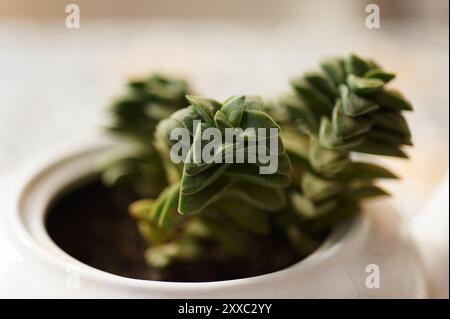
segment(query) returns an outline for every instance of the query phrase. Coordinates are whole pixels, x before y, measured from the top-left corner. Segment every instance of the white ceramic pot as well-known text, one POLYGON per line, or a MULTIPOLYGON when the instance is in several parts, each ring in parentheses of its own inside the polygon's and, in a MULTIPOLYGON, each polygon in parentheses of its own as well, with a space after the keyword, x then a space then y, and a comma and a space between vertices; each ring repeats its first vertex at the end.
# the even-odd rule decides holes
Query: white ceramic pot
POLYGON ((321 246, 310 256, 287 269, 264 275, 243 279, 198 283, 181 283, 150 281, 126 278, 95 269, 72 258, 52 242, 44 227, 44 219, 47 206, 61 191, 81 178, 91 175, 95 170, 97 159, 108 149, 112 147, 110 143, 100 142, 82 146, 71 146, 50 155, 22 170, 22 174, 3 181, 0 221, 0 298, 14 297, 99 298, 382 298, 426 298, 426 292, 423 272, 415 248, 398 215, 386 201, 370 204, 359 217, 336 228, 321 246))
POLYGON ((429 290, 429 297, 434 298, 449 299, 449 176, 447 175, 440 184, 419 215, 412 220, 411 225, 411 229, 413 237, 418 246, 419 252, 424 262, 429 290))

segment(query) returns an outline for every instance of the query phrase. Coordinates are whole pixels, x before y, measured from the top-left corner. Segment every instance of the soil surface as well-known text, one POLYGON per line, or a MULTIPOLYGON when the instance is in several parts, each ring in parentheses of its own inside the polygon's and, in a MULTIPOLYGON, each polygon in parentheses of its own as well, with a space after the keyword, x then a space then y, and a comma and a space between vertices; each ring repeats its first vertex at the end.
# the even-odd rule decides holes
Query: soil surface
POLYGON ((274 237, 256 237, 252 249, 252 259, 244 259, 220 254, 220 258, 215 258, 215 246, 208 247, 212 253, 207 258, 193 262, 178 263, 163 270, 155 269, 146 264, 143 256, 147 247, 145 241, 141 239, 134 221, 128 214, 127 209, 129 203, 138 198, 131 192, 126 190, 113 190, 105 187, 98 181, 94 181, 64 194, 51 205, 47 215, 46 225, 49 235, 57 245, 70 255, 84 263, 101 270, 126 277, 142 279, 186 282, 223 280, 241 278, 259 275, 283 269, 297 262, 300 258, 296 252, 283 239, 274 237))

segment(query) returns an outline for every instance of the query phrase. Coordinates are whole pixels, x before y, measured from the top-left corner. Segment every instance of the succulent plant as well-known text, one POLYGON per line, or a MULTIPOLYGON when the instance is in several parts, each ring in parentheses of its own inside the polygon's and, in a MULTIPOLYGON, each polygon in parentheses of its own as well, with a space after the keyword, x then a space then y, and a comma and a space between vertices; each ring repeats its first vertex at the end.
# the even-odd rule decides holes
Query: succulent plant
MULTIPOLYGON (((141 223, 144 232, 152 245, 148 252, 149 259, 153 264, 171 260, 165 247, 182 246, 189 242, 191 256, 187 254, 183 258, 192 257, 201 250, 199 241, 206 238, 217 240, 233 254, 242 254, 246 246, 246 233, 263 234, 270 232, 269 211, 278 211, 285 206, 285 197, 283 189, 289 185, 291 168, 289 159, 284 151, 283 143, 280 139, 277 146, 278 168, 274 174, 263 175, 258 172, 262 162, 248 163, 236 163, 234 158, 228 158, 230 150, 237 151, 236 142, 240 136, 243 141, 248 141, 253 138, 258 142, 264 138, 259 135, 252 135, 248 128, 275 128, 278 133, 279 127, 263 109, 263 101, 256 97, 239 96, 230 98, 222 104, 214 100, 193 96, 188 96, 191 106, 176 112, 158 125, 155 136, 158 148, 164 157, 168 173, 172 178, 172 182, 155 201, 151 200, 138 201, 132 205, 131 210, 141 223), (224 138, 214 151, 214 155, 221 159, 222 163, 194 161, 195 153, 195 145, 199 143, 204 145, 211 140, 202 140, 201 132, 209 128, 216 128, 221 131, 227 128, 240 128, 239 136, 228 145, 224 138), (191 159, 188 163, 173 164, 168 157, 170 149, 176 144, 170 138, 170 134, 177 128, 186 128, 192 137, 187 157, 191 159), (156 240, 149 235, 152 231, 147 227, 165 230, 177 229, 175 238, 168 236, 169 242, 156 240), (200 121, 196 129, 193 125, 194 121, 200 121), (203 229, 199 237, 197 229, 203 229)), ((252 144, 247 143, 243 149, 244 159, 248 158, 252 144)), ((237 152, 231 152, 235 157, 237 152)))
POLYGON ((109 186, 119 186, 130 185, 142 196, 157 196, 167 184, 160 156, 153 145, 155 128, 159 121, 171 115, 175 111, 188 105, 185 95, 189 92, 186 82, 182 80, 169 78, 156 74, 144 79, 136 79, 128 81, 125 93, 114 101, 109 109, 112 117, 108 130, 116 135, 125 138, 128 146, 119 151, 107 155, 102 164, 103 173, 102 178, 105 184, 109 186))
POLYGON ((186 82, 182 80, 169 78, 156 74, 144 79, 136 79, 130 80, 127 84, 127 89, 125 93, 114 101, 111 106, 112 124, 108 127, 111 132, 137 140, 147 144, 153 142, 153 136, 154 130, 159 121, 169 116, 175 111, 188 105, 185 95, 189 93, 186 82))
POLYGON ((386 71, 373 61, 353 55, 343 58, 325 59, 321 64, 322 71, 308 72, 291 82, 296 93, 282 97, 280 101, 289 115, 285 125, 288 129, 284 140, 294 167, 294 172, 299 172, 296 177, 299 184, 289 195, 290 201, 296 212, 306 220, 309 230, 328 229, 334 222, 359 211, 359 203, 362 198, 386 195, 388 194, 374 183, 378 179, 393 179, 398 178, 387 169, 372 163, 354 160, 350 153, 361 153, 408 158, 403 149, 405 145, 412 145, 410 131, 402 112, 412 110, 411 104, 397 91, 386 86, 396 75, 386 71))
MULTIPOLYGON (((389 194, 375 184, 380 179, 394 179, 398 177, 387 169, 374 163, 355 159, 354 153, 392 156, 406 158, 404 147, 412 144, 410 131, 402 112, 412 110, 410 103, 397 91, 386 87, 395 75, 384 70, 371 60, 352 55, 345 58, 337 58, 323 61, 319 72, 309 72, 291 82, 295 93, 281 97, 278 103, 263 102, 260 98, 251 96, 234 96, 221 103, 211 99, 195 96, 182 96, 187 87, 165 80, 170 89, 162 89, 168 111, 165 116, 153 117, 141 100, 139 108, 122 102, 113 107, 117 119, 112 130, 132 136, 137 140, 150 142, 150 153, 139 158, 146 157, 149 167, 157 168, 157 172, 147 169, 143 179, 139 178, 140 170, 133 161, 127 160, 126 174, 111 174, 111 167, 105 171, 104 177, 117 181, 128 176, 132 184, 151 184, 163 180, 157 192, 131 204, 130 210, 149 246, 146 257, 150 264, 157 267, 165 267, 178 260, 194 260, 210 253, 207 243, 212 241, 229 254, 245 257, 251 254, 251 244, 259 235, 268 236, 275 233, 284 237, 287 243, 298 251, 299 258, 308 254, 318 246, 334 224, 359 213, 361 199, 389 194), (253 162, 247 161, 260 141, 268 142, 273 135, 260 135, 259 128, 266 130, 275 129, 277 170, 270 174, 261 174, 260 169, 266 164, 259 160, 253 162), (235 129, 236 137, 230 141, 220 137, 220 143, 209 149, 209 154, 220 161, 203 162, 199 150, 206 148, 215 136, 202 134, 211 128, 223 132, 231 128, 235 129), (171 151, 177 145, 187 147, 182 161, 172 162, 171 151), (172 134, 178 129, 186 129, 189 137, 187 142, 174 141, 172 134), (130 108, 130 112, 117 112, 118 106, 130 108), (243 156, 237 161, 237 153, 243 156)), ((147 88, 155 84, 140 84, 131 86, 138 97, 147 96, 140 90, 154 92, 159 90, 147 88)), ((111 166, 116 168, 124 164, 123 160, 111 166)), ((264 148, 266 155, 273 155, 272 150, 264 148)), ((160 95, 157 104, 163 103, 160 95)), ((152 83, 161 81, 153 78, 152 83)))
POLYGON ((395 78, 395 74, 384 70, 372 60, 364 59, 353 54, 345 58, 337 58, 325 60, 321 63, 322 71, 308 72, 291 82, 297 95, 284 97, 284 102, 294 119, 299 120, 313 132, 318 133, 320 144, 328 149, 339 150, 348 150, 371 154, 400 157, 408 157, 402 149, 403 145, 412 145, 410 131, 401 111, 412 111, 412 106, 399 91, 387 87, 388 83, 395 78))

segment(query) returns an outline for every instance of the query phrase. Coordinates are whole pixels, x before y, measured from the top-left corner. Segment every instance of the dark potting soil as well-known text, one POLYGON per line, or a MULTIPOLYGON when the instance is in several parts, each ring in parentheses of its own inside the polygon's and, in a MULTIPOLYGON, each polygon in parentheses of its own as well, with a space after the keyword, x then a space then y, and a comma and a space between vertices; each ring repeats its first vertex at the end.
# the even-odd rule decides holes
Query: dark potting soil
POLYGON ((246 259, 223 255, 223 253, 213 254, 220 249, 212 244, 208 249, 211 253, 204 259, 193 262, 179 262, 161 271, 150 267, 145 261, 143 256, 146 249, 146 243, 140 236, 134 221, 127 212, 128 205, 137 198, 132 192, 125 190, 114 190, 104 187, 98 180, 82 186, 64 194, 55 201, 48 211, 46 223, 47 231, 54 242, 68 254, 84 263, 101 270, 126 277, 142 279, 186 282, 226 280, 254 276, 272 272, 283 269, 297 262, 300 258, 294 249, 281 238, 273 237, 256 237, 252 249, 251 259, 246 259))

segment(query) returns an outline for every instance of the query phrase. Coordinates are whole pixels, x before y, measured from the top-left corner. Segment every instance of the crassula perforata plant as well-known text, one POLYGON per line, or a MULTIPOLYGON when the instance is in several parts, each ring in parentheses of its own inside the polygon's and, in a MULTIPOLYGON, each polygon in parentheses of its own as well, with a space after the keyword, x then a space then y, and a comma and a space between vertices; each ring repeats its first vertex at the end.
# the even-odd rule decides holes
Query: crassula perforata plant
POLYGON ((147 78, 130 80, 123 95, 115 99, 110 108, 111 122, 107 129, 114 134, 125 138, 128 147, 119 154, 112 154, 103 164, 103 170, 102 179, 107 186, 119 186, 130 185, 142 196, 157 196, 167 185, 167 181, 160 156, 153 146, 154 131, 159 121, 169 116, 175 111, 188 105, 185 95, 189 92, 186 82, 176 79, 172 79, 156 74, 147 78))
MULTIPOLYGON (((103 177, 110 185, 125 181, 139 189, 151 189, 144 198, 131 204, 129 210, 137 222, 142 235, 150 244, 145 258, 152 266, 165 267, 178 260, 195 260, 209 253, 205 242, 212 242, 231 255, 246 258, 255 236, 269 236, 275 232, 285 238, 286 242, 298 251, 299 258, 310 253, 317 247, 334 224, 357 214, 364 198, 388 194, 375 184, 378 179, 395 179, 395 175, 379 165, 354 159, 353 153, 406 157, 403 147, 411 144, 411 135, 402 113, 412 109, 408 101, 398 92, 386 87, 395 76, 370 60, 351 55, 322 62, 320 71, 307 73, 292 81, 293 93, 280 98, 278 103, 268 103, 257 97, 249 96, 234 96, 221 103, 212 99, 195 96, 185 96, 187 88, 182 81, 154 77, 130 86, 133 92, 131 102, 119 102, 114 105, 114 131, 130 137, 145 150, 130 157, 126 155, 111 162, 105 169, 103 177), (254 163, 243 162, 200 163, 193 161, 174 163, 170 158, 170 151, 175 142, 169 137, 175 128, 186 128, 190 135, 188 158, 196 157, 193 145, 206 142, 200 140, 199 130, 192 126, 195 120, 201 129, 214 128, 221 130, 228 128, 276 129, 278 133, 278 168, 273 174, 260 174, 258 161, 254 163), (151 106, 155 104, 164 111, 153 112, 151 106)), ((235 144, 224 141, 215 154, 224 157, 226 150, 236 148, 235 144)))

